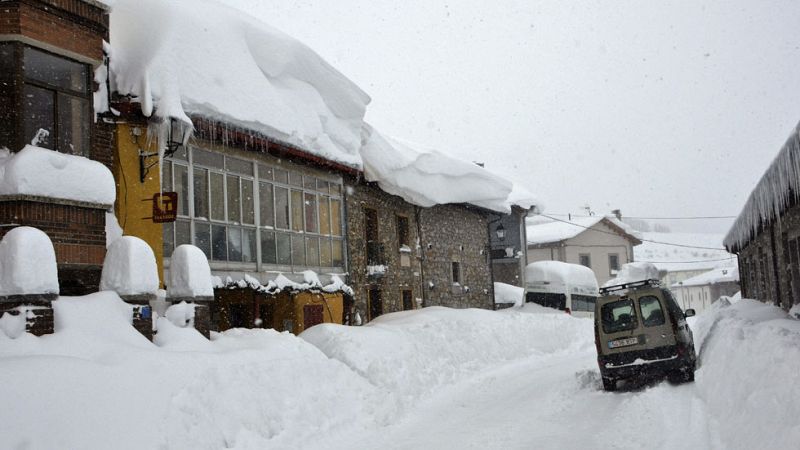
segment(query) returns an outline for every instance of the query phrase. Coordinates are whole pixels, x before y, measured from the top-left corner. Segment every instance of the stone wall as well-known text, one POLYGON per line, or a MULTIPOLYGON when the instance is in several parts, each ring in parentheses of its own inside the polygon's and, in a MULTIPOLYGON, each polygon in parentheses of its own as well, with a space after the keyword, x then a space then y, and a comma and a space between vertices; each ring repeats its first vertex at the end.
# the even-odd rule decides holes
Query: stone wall
POLYGON ((416 243, 418 234, 416 218, 416 208, 399 197, 388 194, 373 185, 362 183, 355 180, 345 180, 346 196, 345 201, 347 228, 347 250, 349 265, 349 273, 348 284, 354 289, 354 304, 364 321, 372 320, 369 307, 369 290, 379 290, 382 313, 400 311, 404 309, 402 291, 411 291, 412 307, 417 308, 417 298, 422 298, 421 255, 416 243), (369 208, 376 211, 378 215, 377 233, 383 252, 385 272, 369 275, 367 265, 366 220, 365 209, 369 208), (409 241, 410 252, 401 252, 398 237, 398 216, 408 219, 409 241))
POLYGON ((419 220, 422 250, 424 253, 423 272, 425 295, 425 306, 444 306, 458 308, 479 308, 494 309, 492 277, 489 253, 489 214, 482 210, 462 205, 440 205, 430 208, 420 208, 419 220), (460 264, 460 283, 453 283, 453 262, 460 264))
POLYGON ((774 222, 762 228, 746 246, 738 251, 741 284, 743 297, 757 299, 778 305, 788 310, 791 306, 800 302, 800 205, 795 205, 788 209, 774 222))

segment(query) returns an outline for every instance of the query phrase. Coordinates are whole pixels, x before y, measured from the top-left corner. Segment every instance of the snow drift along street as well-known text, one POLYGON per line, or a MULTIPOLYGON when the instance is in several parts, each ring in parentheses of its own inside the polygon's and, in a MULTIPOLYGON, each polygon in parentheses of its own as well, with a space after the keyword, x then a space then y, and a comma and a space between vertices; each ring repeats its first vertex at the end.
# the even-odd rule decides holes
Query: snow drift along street
POLYGON ((364 327, 316 326, 299 337, 269 330, 231 330, 208 342, 193 330, 174 327, 166 320, 159 320, 159 347, 148 342, 129 326, 127 306, 113 293, 103 292, 80 298, 63 297, 56 302, 56 334, 39 338, 28 335, 13 340, 0 333, 0 418, 2 447, 63 448, 346 448, 382 445, 391 448, 433 447, 440 448, 575 448, 585 444, 619 448, 792 448, 800 437, 800 392, 795 384, 779 382, 800 369, 800 323, 776 308, 745 299, 731 306, 719 302, 693 323, 701 364, 695 384, 673 386, 666 382, 607 394, 600 389, 590 320, 575 318, 532 305, 498 312, 436 308, 387 315, 364 327))

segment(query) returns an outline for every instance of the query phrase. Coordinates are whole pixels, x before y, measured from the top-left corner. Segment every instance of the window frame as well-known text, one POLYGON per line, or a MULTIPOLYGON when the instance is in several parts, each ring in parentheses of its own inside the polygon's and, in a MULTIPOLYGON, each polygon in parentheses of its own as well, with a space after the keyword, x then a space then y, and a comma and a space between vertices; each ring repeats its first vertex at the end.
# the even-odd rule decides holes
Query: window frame
POLYGON ((592 269, 591 253, 580 253, 579 252, 578 257, 579 264, 585 267, 592 269), (583 264, 582 259, 585 257, 588 262, 588 264, 583 264))
MULTIPOLYGON (((165 159, 164 169, 170 172, 161 179, 172 184, 163 186, 166 191, 175 187, 175 166, 185 167, 187 175, 187 188, 183 199, 178 200, 186 203, 186 214, 178 215, 180 223, 190 223, 189 243, 196 243, 197 228, 210 225, 209 260, 213 268, 224 270, 281 270, 294 272, 311 269, 332 271, 345 270, 345 239, 343 231, 344 200, 341 195, 343 182, 342 178, 322 175, 309 175, 301 168, 287 167, 257 159, 210 150, 200 145, 187 146, 185 159, 172 157, 165 159), (200 218, 195 215, 195 171, 201 171, 205 177, 205 207, 208 211, 207 217, 200 218), (222 208, 224 220, 212 219, 212 175, 222 175, 222 208), (272 194, 272 224, 262 224, 260 195, 262 184, 269 185, 269 190, 272 194), (289 228, 285 229, 278 226, 277 196, 279 187, 287 191, 289 228), (241 254, 246 255, 244 245, 256 250, 246 262, 231 257, 232 244, 229 240, 232 231, 241 235, 240 240, 241 254), (226 252, 225 259, 217 258, 214 252, 214 227, 220 226, 225 228, 226 252), (301 200, 298 214, 295 219, 300 222, 301 229, 294 231, 293 226, 291 195, 292 190, 299 191, 301 200), (194 155, 196 150, 221 156, 221 167, 201 161, 195 161, 194 155), (246 183, 252 183, 253 224, 243 223, 250 213, 246 211, 248 201, 244 197, 246 183), (236 214, 230 215, 229 191, 235 184, 238 188, 238 221, 234 221, 236 214), (329 230, 325 234, 320 226, 320 203, 325 201, 328 209, 329 230), (315 231, 306 231, 308 208, 305 199, 313 199, 315 231), (275 180, 277 171, 286 175, 286 183, 275 180), (285 244, 284 240, 288 240, 289 257, 280 254, 285 244), (273 250, 261 247, 270 242, 267 233, 272 233, 273 250), (299 241, 303 242, 303 256, 295 255, 293 249, 299 250, 299 241), (248 164, 252 170, 242 170, 242 163, 248 164), (265 258, 273 256, 275 262, 268 262, 265 258), (335 214, 332 209, 336 206, 340 209, 335 214), (323 258, 330 264, 322 266, 323 258), (263 179, 260 174, 262 170, 266 173, 263 179), (235 164, 229 164, 229 160, 235 160, 235 164), (298 187, 298 183, 307 187, 298 187), (229 182, 235 178, 236 183, 229 182), (308 263, 310 256, 312 264, 308 263)), ((166 258, 178 244, 177 227, 172 224, 164 224, 164 252, 166 258), (171 242, 172 250, 166 246, 171 242)))
POLYGON ((617 253, 609 253, 608 256, 609 275, 612 276, 616 275, 615 274, 615 270, 617 273, 620 269, 620 263, 619 254, 617 253), (612 257, 617 259, 616 260, 616 267, 612 267, 612 257))
POLYGON ((460 261, 451 261, 451 280, 453 285, 462 285, 463 277, 463 269, 460 261))
POLYGON ((10 47, 14 55, 9 59, 12 65, 10 75, 7 79, 13 81, 13 85, 8 90, 12 110, 7 117, 9 123, 6 129, 8 142, 0 142, 0 145, 7 145, 21 149, 32 140, 33 136, 26 136, 26 129, 24 93, 27 86, 47 91, 51 96, 51 107, 53 120, 52 131, 48 138, 50 149, 62 153, 90 157, 94 141, 92 117, 94 112, 93 103, 93 67, 88 63, 26 43, 14 41, 2 41, 0 45, 10 47), (59 86, 54 82, 31 77, 25 73, 26 49, 80 66, 83 70, 83 78, 82 90, 59 86), (65 102, 64 98, 74 98, 79 100, 81 108, 86 116, 80 125, 84 142, 84 148, 62 148, 61 141, 66 132, 63 125, 61 103, 65 102))

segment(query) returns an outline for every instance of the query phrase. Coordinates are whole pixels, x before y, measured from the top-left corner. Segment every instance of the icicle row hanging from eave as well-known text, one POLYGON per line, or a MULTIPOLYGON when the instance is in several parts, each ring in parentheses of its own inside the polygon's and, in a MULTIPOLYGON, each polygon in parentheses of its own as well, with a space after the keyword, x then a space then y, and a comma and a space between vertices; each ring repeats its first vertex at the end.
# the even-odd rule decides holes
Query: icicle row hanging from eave
POLYGON ((800 125, 799 123, 770 166, 760 180, 750 195, 742 211, 724 239, 724 245, 730 250, 738 250, 742 248, 757 234, 762 226, 766 226, 782 214, 792 201, 800 199, 800 125))

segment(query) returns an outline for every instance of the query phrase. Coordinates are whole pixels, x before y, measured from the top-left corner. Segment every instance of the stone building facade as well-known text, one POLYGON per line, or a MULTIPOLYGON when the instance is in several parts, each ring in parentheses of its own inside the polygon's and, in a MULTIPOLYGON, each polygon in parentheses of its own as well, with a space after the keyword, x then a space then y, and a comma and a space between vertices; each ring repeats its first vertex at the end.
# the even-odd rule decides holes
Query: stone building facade
POLYGON ((386 193, 373 184, 351 178, 346 184, 347 243, 349 267, 348 283, 354 288, 354 307, 365 321, 372 320, 382 314, 428 306, 444 306, 456 308, 493 308, 492 274, 490 265, 488 224, 491 214, 481 209, 463 205, 440 205, 429 208, 415 206, 396 196, 386 193))
POLYGON ((444 306, 456 308, 474 308, 493 309, 494 298, 490 258, 489 221, 491 214, 482 209, 460 204, 458 205, 442 205, 420 209, 419 220, 422 250, 424 253, 423 270, 425 294, 424 301, 425 306, 444 306))
MULTIPOLYGON (((92 95, 95 90, 93 80, 94 70, 104 62, 103 41, 109 38, 109 18, 107 6, 93 0, 14 0, 2 2, 0 9, 0 145, 15 153, 39 136, 37 146, 94 159, 111 168, 113 128, 94 120, 92 95)), ((49 235, 55 247, 62 295, 82 295, 96 290, 105 253, 105 212, 112 206, 27 195, 8 195, 0 198, 0 237, 13 226, 26 225, 37 227, 49 235)))
POLYGON ((352 178, 345 183, 346 189, 345 207, 346 213, 349 272, 348 282, 354 289, 354 307, 365 321, 386 313, 422 307, 422 254, 418 245, 419 229, 417 225, 417 208, 399 197, 386 193, 373 184, 361 182, 352 178))

